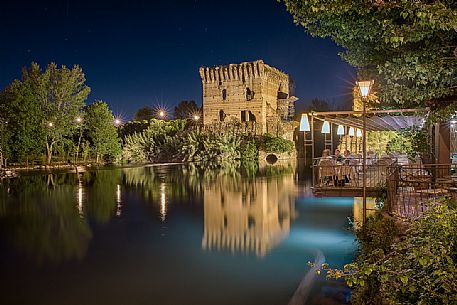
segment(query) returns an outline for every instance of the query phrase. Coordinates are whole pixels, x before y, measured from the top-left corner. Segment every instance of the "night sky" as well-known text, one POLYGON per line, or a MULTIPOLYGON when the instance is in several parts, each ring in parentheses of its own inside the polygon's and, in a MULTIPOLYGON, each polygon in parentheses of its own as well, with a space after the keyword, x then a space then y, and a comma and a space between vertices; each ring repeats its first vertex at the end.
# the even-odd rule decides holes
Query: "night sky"
POLYGON ((337 53, 341 50, 328 40, 313 38, 306 34, 303 28, 296 26, 283 4, 275 0, 185 1, 64 1, 7 1, 0 3, 0 87, 3 88, 14 79, 20 77, 21 68, 35 61, 44 66, 51 61, 69 66, 79 64, 83 69, 92 92, 87 102, 91 103, 95 99, 102 99, 110 104, 115 113, 130 118, 138 107, 163 105, 170 109, 181 100, 194 100, 201 104, 201 83, 198 71, 199 66, 209 66, 261 59, 287 73, 294 79, 296 87, 295 95, 300 98, 300 103, 305 104, 316 97, 338 104, 350 98, 351 83, 354 79, 354 69, 340 59, 337 53))

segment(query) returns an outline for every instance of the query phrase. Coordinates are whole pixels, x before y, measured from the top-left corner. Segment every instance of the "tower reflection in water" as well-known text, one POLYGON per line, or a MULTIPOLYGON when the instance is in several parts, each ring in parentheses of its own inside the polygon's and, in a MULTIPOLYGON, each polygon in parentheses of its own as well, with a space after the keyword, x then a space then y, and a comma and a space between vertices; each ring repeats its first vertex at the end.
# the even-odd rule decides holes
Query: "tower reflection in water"
POLYGON ((259 256, 264 256, 289 234, 291 224, 295 217, 295 197, 291 191, 294 186, 293 174, 265 179, 227 181, 231 178, 222 178, 216 182, 206 185, 204 189, 204 232, 202 242, 202 248, 208 250, 222 250, 241 253, 253 253, 259 256))

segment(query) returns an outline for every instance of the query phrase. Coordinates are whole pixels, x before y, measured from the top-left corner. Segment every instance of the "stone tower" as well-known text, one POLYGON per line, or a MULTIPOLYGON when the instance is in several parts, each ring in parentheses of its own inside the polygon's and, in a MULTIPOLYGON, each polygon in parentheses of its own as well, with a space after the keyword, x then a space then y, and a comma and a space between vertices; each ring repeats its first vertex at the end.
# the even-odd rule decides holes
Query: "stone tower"
POLYGON ((291 81, 288 75, 266 64, 261 59, 253 62, 246 62, 213 67, 203 67, 199 69, 203 87, 203 121, 205 125, 221 122, 240 121, 253 130, 257 134, 263 134, 267 132, 275 134, 281 121, 286 121, 292 119, 295 111, 294 104, 297 99, 291 95, 291 81))

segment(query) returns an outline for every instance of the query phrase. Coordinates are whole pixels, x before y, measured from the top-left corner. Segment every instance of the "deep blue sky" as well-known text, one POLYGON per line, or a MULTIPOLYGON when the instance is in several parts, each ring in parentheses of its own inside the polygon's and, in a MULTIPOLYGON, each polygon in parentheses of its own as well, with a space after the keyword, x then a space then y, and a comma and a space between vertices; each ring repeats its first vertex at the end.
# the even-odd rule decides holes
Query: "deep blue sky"
POLYGON ((303 28, 296 26, 283 4, 273 0, 255 0, 205 1, 199 0, 177 1, 83 1, 68 0, 54 1, 10 1, 0 4, 0 88, 4 87, 14 79, 20 77, 21 68, 35 61, 43 66, 52 61, 67 65, 79 64, 85 72, 88 84, 92 89, 88 104, 95 99, 102 99, 109 103, 115 112, 130 118, 135 110, 144 105, 165 105, 170 109, 181 100, 192 99, 201 104, 201 83, 198 71, 199 66, 209 66, 261 59, 287 73, 295 80, 296 94, 304 104, 316 97, 339 103, 350 98, 351 84, 354 78, 354 70, 336 55, 341 50, 330 41, 311 37, 304 32, 303 28))

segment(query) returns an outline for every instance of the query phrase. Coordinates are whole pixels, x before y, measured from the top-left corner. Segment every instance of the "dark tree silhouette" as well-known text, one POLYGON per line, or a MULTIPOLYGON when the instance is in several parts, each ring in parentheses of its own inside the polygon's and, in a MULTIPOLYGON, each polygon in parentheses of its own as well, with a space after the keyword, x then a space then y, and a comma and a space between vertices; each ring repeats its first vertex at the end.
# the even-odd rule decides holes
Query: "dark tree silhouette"
POLYGON ((137 121, 149 120, 153 118, 155 113, 154 109, 148 106, 144 106, 136 111, 134 116, 134 120, 137 121))
POLYGON ((201 110, 198 106, 195 101, 191 100, 190 101, 184 100, 179 103, 174 109, 174 118, 177 119, 187 119, 192 118, 192 115, 197 114, 199 114, 201 110))

